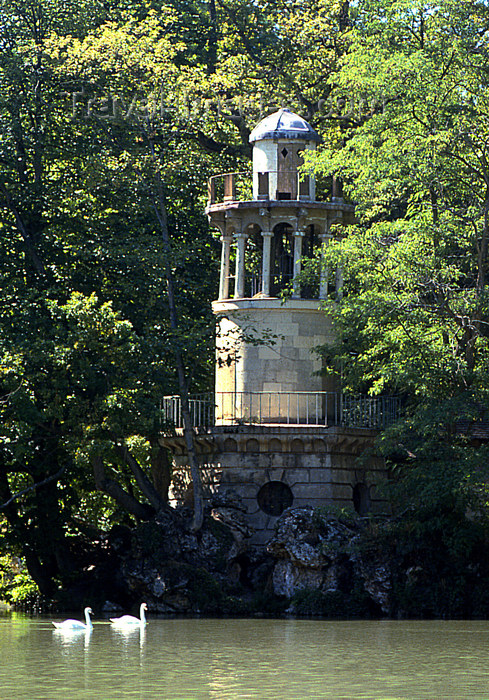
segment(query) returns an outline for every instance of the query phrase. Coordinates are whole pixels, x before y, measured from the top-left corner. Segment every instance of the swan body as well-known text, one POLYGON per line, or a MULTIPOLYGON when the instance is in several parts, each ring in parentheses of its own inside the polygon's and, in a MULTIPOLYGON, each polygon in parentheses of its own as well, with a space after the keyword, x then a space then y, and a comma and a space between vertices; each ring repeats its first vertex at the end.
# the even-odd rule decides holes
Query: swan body
POLYGON ((119 626, 125 626, 146 625, 145 611, 148 609, 146 603, 142 603, 140 607, 140 618, 130 615, 125 615, 121 617, 115 618, 110 618, 110 622, 114 625, 119 626))
POLYGON ((53 622, 53 624, 58 630, 67 631, 81 631, 83 630, 87 631, 92 630, 93 626, 89 615, 94 613, 90 607, 85 607, 84 612, 86 622, 84 623, 81 621, 74 619, 68 619, 61 622, 53 622))

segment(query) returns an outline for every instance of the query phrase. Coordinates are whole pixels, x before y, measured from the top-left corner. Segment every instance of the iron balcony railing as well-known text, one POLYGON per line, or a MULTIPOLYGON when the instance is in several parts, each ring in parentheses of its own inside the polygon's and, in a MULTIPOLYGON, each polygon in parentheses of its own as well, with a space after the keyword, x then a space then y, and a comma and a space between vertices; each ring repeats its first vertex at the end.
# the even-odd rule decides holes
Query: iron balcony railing
MULTIPOLYGON (((342 426, 348 427, 382 429, 393 423, 400 416, 400 399, 396 397, 372 397, 344 394, 333 392, 218 392, 214 394, 203 394, 190 397, 189 406, 194 427, 206 427, 247 424, 270 425, 342 426)), ((165 396, 162 403, 162 414, 164 422, 176 428, 183 428, 180 396, 165 396)))
POLYGON ((208 181, 208 204, 211 205, 218 202, 241 201, 250 201, 253 199, 252 178, 252 173, 248 171, 225 173, 210 177, 208 181))
MULTIPOLYGON (((215 406, 212 393, 200 394, 189 397, 189 409, 194 427, 212 427, 215 422, 215 406)), ((183 428, 183 422, 181 400, 179 395, 163 397, 161 408, 162 416, 163 421, 171 425, 176 428, 183 428)))
POLYGON ((208 181, 208 206, 218 203, 249 201, 254 200, 253 191, 253 183, 255 187, 255 192, 258 200, 309 200, 313 198, 319 202, 329 198, 330 194, 320 175, 313 178, 299 170, 275 170, 263 172, 255 172, 245 171, 220 174, 210 177, 208 181))

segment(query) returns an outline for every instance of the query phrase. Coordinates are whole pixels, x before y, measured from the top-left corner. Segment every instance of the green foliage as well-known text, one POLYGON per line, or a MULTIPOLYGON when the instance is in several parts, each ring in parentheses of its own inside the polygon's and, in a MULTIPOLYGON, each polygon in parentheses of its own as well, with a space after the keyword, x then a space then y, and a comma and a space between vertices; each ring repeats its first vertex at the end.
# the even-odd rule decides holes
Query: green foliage
POLYGON ((191 594, 192 602, 196 605, 199 612, 205 614, 222 612, 224 599, 222 585, 204 568, 192 568, 189 568, 188 588, 191 594))
POLYGON ((27 572, 25 565, 20 559, 8 555, 0 556, 0 600, 16 605, 26 605, 39 596, 39 590, 36 584, 27 572))
POLYGON ((106 94, 132 97, 138 86, 146 96, 175 80, 174 58, 180 48, 169 28, 175 16, 168 11, 158 19, 154 11, 137 18, 128 9, 109 25, 107 11, 96 2, 74 3, 3 0, 2 15, 9 18, 0 31, 3 50, 0 65, 0 257, 2 261, 0 279, 4 301, 0 313, 0 504, 10 526, 4 551, 23 552, 27 566, 45 595, 52 596, 59 585, 70 585, 79 565, 72 543, 81 532, 97 539, 98 530, 117 522, 134 522, 134 513, 93 491, 109 482, 138 506, 139 517, 152 513, 147 487, 164 467, 155 442, 162 421, 159 408, 162 395, 176 393, 173 348, 178 344, 185 348, 191 388, 204 391, 210 384, 213 324, 209 302, 216 288, 216 244, 206 228, 201 198, 207 173, 198 149, 179 140, 168 147, 162 172, 174 241, 173 256, 169 262, 153 210, 155 166, 148 148, 138 94, 135 117, 109 121, 100 105, 106 94), (165 294, 167 265, 171 263, 178 288, 181 335, 171 331, 165 294), (99 465, 96 480, 92 470, 95 459, 99 465), (132 449, 133 463, 123 458, 132 449), (87 117, 89 99, 93 109, 87 117))
POLYGON ((314 524, 319 528, 324 527, 325 523, 330 520, 339 522, 353 529, 358 528, 358 514, 354 511, 353 507, 348 506, 330 505, 319 506, 314 509, 313 518, 314 524))
POLYGON ((165 545, 166 538, 164 529, 155 522, 150 520, 150 522, 142 523, 132 532, 131 551, 139 558, 148 558, 155 562, 156 565, 165 563, 168 558, 167 549, 165 545))
POLYGON ((259 616, 269 616, 271 617, 284 615, 289 605, 289 601, 276 596, 266 588, 261 590, 256 591, 249 599, 250 613, 259 616))
POLYGON ((471 388, 486 393, 488 352, 486 327, 487 303, 486 281, 487 257, 488 172, 483 157, 488 131, 486 104, 489 74, 479 48, 481 32, 487 31, 489 20, 486 3, 455 3, 449 0, 432 7, 407 0, 397 3, 359 3, 359 14, 349 37, 349 46, 335 79, 337 90, 359 96, 377 96, 383 107, 342 132, 343 148, 332 135, 317 158, 317 166, 326 173, 341 175, 347 195, 356 202, 359 224, 351 229, 347 237, 328 247, 327 262, 331 269, 340 264, 345 276, 344 297, 339 305, 330 305, 340 337, 340 345, 333 352, 335 366, 341 365, 347 384, 374 392, 397 391, 443 397, 471 388))
POLYGON ((486 150, 489 134, 486 36, 489 26, 487 2, 363 0, 350 4, 329 0, 309 0, 300 3, 239 0, 225 2, 78 2, 1 0, 0 117, 0 282, 4 303, 0 310, 0 504, 10 526, 2 548, 17 555, 22 551, 29 570, 47 596, 77 574, 73 545, 80 534, 135 520, 154 512, 148 483, 164 482, 157 444, 161 396, 176 393, 174 349, 183 351, 191 390, 204 391, 211 386, 214 328, 209 302, 216 294, 219 250, 203 216, 207 176, 215 172, 248 169, 250 128, 261 116, 284 104, 305 114, 324 137, 314 165, 319 172, 342 179, 346 196, 357 204, 358 223, 329 246, 324 259, 330 270, 341 266, 345 282, 343 295, 325 307, 333 319, 338 342, 322 351, 328 371, 341 373, 345 390, 400 394, 406 398, 405 420, 381 438, 380 449, 391 467, 394 504, 397 511, 415 513, 428 532, 446 531, 449 557, 483 546, 480 530, 486 518, 487 448, 471 439, 471 429, 484 423, 489 392, 488 302, 489 184, 486 150), (162 242, 154 205, 158 194, 165 198, 172 241, 171 255, 162 242), (171 327, 165 293, 168 268, 174 277, 178 300, 179 333, 171 327), (97 485, 126 496, 123 506, 95 491, 97 485), (444 521, 451 507, 458 513, 457 527, 444 521), (474 514, 466 524, 461 513, 474 514))
POLYGON ((346 390, 375 394, 397 394, 404 398, 404 418, 380 437, 378 447, 390 469, 389 493, 396 519, 384 526, 370 524, 357 545, 392 562, 396 614, 431 616, 488 615, 487 603, 480 593, 487 584, 488 515, 486 422, 489 393, 488 297, 489 173, 485 156, 489 132, 487 101, 489 82, 484 38, 489 30, 489 14, 486 2, 421 3, 411 0, 393 3, 364 0, 356 5, 341 64, 332 79, 333 96, 345 96, 364 109, 338 121, 340 128, 325 130, 325 142, 314 161, 318 171, 341 178, 346 196, 356 204, 358 221, 344 237, 333 240, 323 255, 327 269, 342 268, 344 283, 343 294, 324 305, 334 322, 336 342, 322 349, 327 371, 340 373, 346 390))
POLYGON ((423 507, 414 508, 397 518, 377 523, 364 530, 357 542, 357 551, 367 562, 372 559, 388 562, 392 586, 391 601, 391 614, 395 616, 408 617, 442 618, 485 617, 489 615, 487 596, 480 594, 489 585, 489 568, 487 562, 487 550, 489 539, 489 520, 464 511, 460 504, 426 502, 423 507))
POLYGON ((374 107, 341 123, 340 131, 325 131, 325 143, 315 160, 317 170, 341 177, 347 196, 355 202, 359 222, 327 247, 324 257, 328 269, 342 268, 344 283, 342 296, 324 305, 334 322, 336 342, 322 349, 327 371, 341 373, 345 390, 375 394, 398 394, 406 400, 403 420, 380 437, 379 448, 392 470, 391 490, 397 512, 414 509, 421 520, 430 511, 429 521, 435 529, 437 516, 453 506, 460 513, 472 509, 486 519, 486 504, 480 501, 487 475, 487 447, 470 436, 486 420, 489 391, 488 299, 489 179, 485 152, 489 131, 486 107, 489 75, 481 38, 489 31, 489 15, 486 2, 458 3, 447 0, 433 5, 407 0, 394 3, 363 1, 357 4, 339 69, 334 73, 333 95, 348 95, 374 107))

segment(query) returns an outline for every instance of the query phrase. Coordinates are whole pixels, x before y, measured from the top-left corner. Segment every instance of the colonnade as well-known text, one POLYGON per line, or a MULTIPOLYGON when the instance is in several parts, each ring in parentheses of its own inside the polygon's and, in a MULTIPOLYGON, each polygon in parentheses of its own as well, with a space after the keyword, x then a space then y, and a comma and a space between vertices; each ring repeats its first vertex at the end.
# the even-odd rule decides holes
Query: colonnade
MULTIPOLYGON (((231 247, 234 240, 236 246, 234 298, 243 298, 245 294, 245 281, 246 277, 245 260, 246 244, 249 237, 247 233, 239 232, 232 234, 221 235, 222 246, 219 295, 219 300, 229 299, 229 290, 231 247)), ((261 287, 261 293, 266 297, 270 296, 270 291, 272 264, 272 240, 275 232, 269 230, 261 230, 263 241, 261 287)), ((298 280, 302 267, 302 252, 305 229, 298 229, 293 232, 294 245, 293 250, 293 279, 298 280)), ((320 266, 319 293, 319 299, 326 299, 328 295, 328 278, 329 272, 323 260, 320 266)), ((317 235, 321 245, 321 249, 330 242, 331 236, 328 231, 317 235)), ((298 281, 294 281, 293 285, 292 298, 300 298, 301 294, 300 286, 298 281)), ((337 292, 341 287, 341 276, 337 271, 336 280, 337 292)))

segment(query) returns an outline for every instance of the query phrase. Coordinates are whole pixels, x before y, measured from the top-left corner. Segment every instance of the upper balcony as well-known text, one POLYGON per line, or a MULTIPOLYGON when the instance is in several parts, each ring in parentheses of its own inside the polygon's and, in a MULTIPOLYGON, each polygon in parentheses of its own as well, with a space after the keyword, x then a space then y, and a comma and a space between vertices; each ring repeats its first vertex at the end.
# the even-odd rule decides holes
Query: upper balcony
MULTIPOLYGON (((212 427, 253 425, 268 426, 320 426, 327 428, 336 426, 367 429, 382 430, 391 425, 400 417, 401 403, 399 397, 391 396, 375 397, 343 394, 338 392, 282 392, 278 391, 258 392, 217 392, 213 394, 203 394, 189 397, 189 409, 194 427, 212 429, 212 427)), ((183 427, 181 400, 179 396, 164 396, 161 408, 166 432, 183 427)))
POLYGON ((270 170, 265 172, 253 171, 230 172, 216 175, 209 178, 208 185, 208 194, 207 211, 215 211, 232 203, 241 202, 262 202, 268 205, 274 201, 283 205, 286 202, 302 202, 307 203, 332 201, 341 203, 342 197, 339 184, 334 177, 332 183, 326 179, 318 179, 312 175, 308 175, 296 169, 288 169, 270 170))

